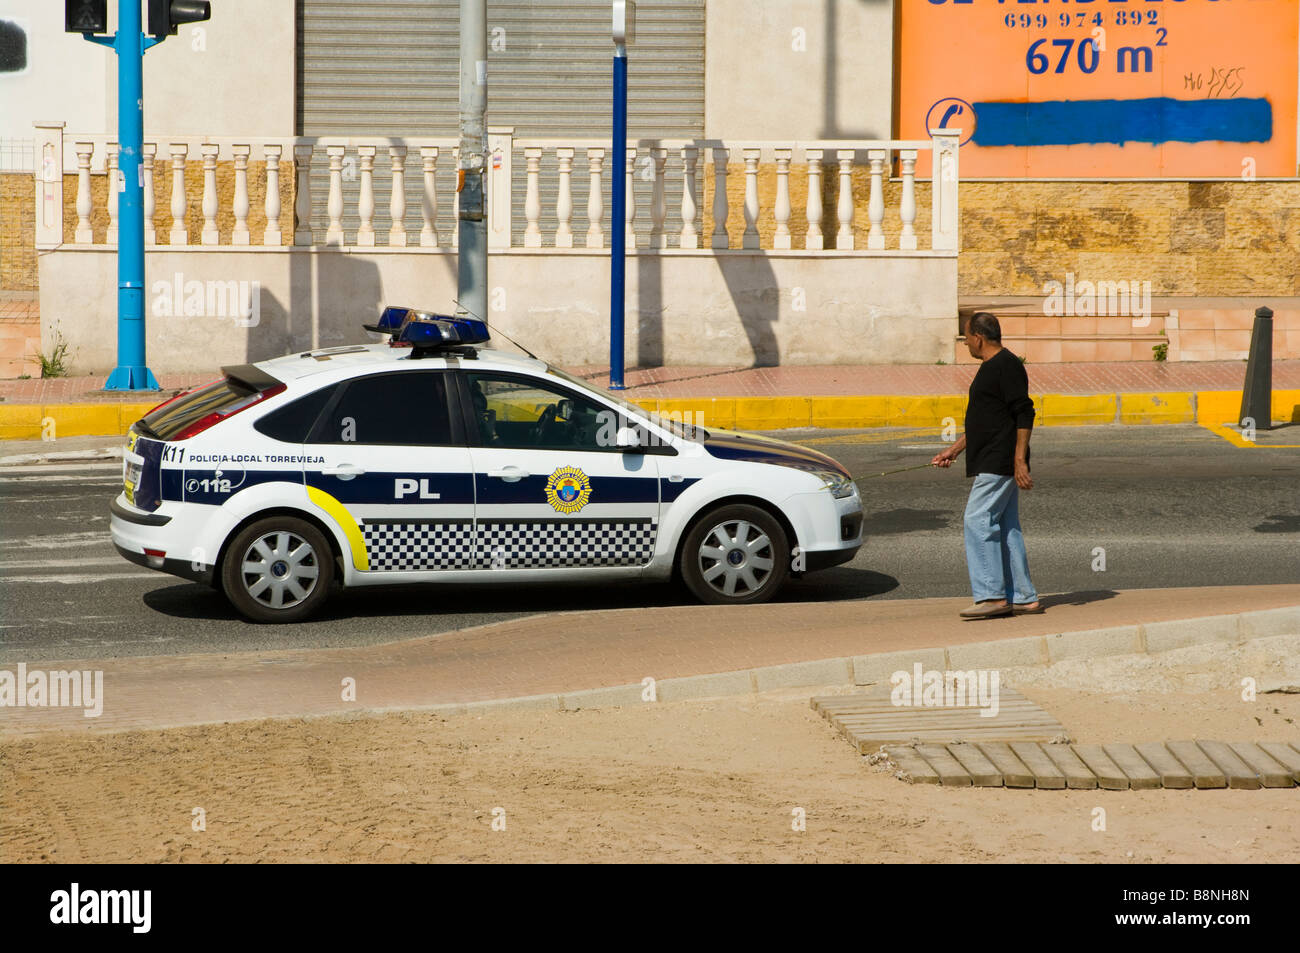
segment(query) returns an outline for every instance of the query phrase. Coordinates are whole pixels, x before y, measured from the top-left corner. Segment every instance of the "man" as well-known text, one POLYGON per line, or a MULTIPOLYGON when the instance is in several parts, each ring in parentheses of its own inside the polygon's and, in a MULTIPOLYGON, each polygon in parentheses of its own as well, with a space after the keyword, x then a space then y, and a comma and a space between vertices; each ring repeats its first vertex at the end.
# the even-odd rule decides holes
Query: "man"
POLYGON ((931 465, 946 468, 967 449, 966 476, 974 478, 964 518, 965 549, 975 604, 960 613, 963 618, 973 619, 1043 612, 1030 576, 1018 511, 1018 492, 1034 487, 1029 468, 1029 443, 1035 411, 1028 393, 1027 375, 1022 360, 1001 345, 1000 325, 994 315, 978 311, 968 323, 965 341, 971 355, 982 362, 970 387, 964 433, 951 447, 934 456, 931 465))

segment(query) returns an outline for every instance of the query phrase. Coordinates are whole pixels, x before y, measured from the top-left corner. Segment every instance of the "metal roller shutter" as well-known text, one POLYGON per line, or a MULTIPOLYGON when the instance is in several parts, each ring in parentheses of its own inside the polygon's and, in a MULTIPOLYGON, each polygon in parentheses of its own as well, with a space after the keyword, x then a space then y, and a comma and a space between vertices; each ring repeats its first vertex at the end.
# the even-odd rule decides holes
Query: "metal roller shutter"
MULTIPOLYGON (((404 136, 458 136, 459 8, 457 0, 298 0, 298 126, 301 135, 404 136)), ((514 127, 516 137, 610 138, 612 52, 609 0, 488 0, 489 58, 488 124, 514 127)), ((638 7, 637 37, 631 52, 629 75, 629 137, 696 138, 704 133, 704 0, 645 0, 638 7)), ((439 238, 443 245, 451 244, 453 169, 450 153, 439 156, 439 238)), ((312 168, 313 228, 320 242, 327 223, 328 159, 318 153, 312 168)), ((580 150, 574 160, 573 191, 575 244, 584 244, 588 182, 586 154, 580 150)), ((543 244, 551 244, 555 225, 556 161, 552 152, 542 159, 543 244)), ((375 159, 376 234, 383 245, 388 229, 389 162, 382 148, 375 159)), ((526 166, 521 149, 513 157, 513 226, 516 244, 522 244, 526 166)), ((419 234, 421 180, 418 154, 407 159, 407 230, 419 234)), ((648 235, 651 183, 636 175, 637 230, 644 245, 648 235)), ((679 219, 680 158, 669 156, 668 229, 679 219)), ((359 183, 345 179, 345 233, 350 242, 358 223, 355 209, 359 183)), ((605 160, 604 227, 609 235, 610 157, 605 160)))

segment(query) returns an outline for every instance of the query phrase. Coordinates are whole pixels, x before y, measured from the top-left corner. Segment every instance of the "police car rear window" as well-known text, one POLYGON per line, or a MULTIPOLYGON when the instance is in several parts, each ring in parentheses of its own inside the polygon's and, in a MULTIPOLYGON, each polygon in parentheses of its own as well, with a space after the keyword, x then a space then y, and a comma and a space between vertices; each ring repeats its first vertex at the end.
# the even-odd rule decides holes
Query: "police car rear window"
POLYGON ((309 442, 322 444, 351 443, 371 445, 442 446, 452 445, 445 379, 446 371, 405 371, 357 378, 347 382, 339 399, 317 420, 309 442))
POLYGON ((230 378, 226 378, 169 402, 143 418, 143 423, 149 434, 163 440, 170 439, 192 424, 213 413, 225 410, 242 400, 257 394, 256 390, 230 378))
POLYGON ((306 443, 313 425, 340 385, 331 385, 297 399, 263 417, 253 425, 256 430, 276 440, 292 443, 306 443))

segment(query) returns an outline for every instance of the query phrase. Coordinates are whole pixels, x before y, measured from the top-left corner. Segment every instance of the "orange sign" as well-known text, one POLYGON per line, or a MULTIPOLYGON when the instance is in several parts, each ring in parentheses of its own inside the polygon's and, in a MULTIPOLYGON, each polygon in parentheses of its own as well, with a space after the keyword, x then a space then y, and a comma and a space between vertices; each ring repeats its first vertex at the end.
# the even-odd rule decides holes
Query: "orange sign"
POLYGON ((961 128, 960 173, 962 177, 1105 177, 1296 176, 1298 36, 1300 5, 1296 0, 901 0, 899 104, 901 138, 924 139, 929 128, 961 128))

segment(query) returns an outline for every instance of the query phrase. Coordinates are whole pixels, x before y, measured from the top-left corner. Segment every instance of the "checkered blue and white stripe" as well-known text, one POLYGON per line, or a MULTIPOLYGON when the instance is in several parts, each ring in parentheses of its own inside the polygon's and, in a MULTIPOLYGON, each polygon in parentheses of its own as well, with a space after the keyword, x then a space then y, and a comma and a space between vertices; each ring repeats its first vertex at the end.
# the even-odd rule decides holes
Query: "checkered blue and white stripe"
POLYGON ((361 528, 371 571, 461 569, 471 568, 473 553, 473 523, 366 523, 361 528))
POLYGON ((658 521, 648 520, 614 520, 490 522, 479 523, 476 531, 472 523, 365 523, 361 528, 371 571, 466 569, 632 566, 648 564, 653 556, 658 521))
POLYGON ((572 566, 637 566, 649 563, 654 554, 657 520, 612 520, 495 522, 487 521, 477 524, 477 565, 481 568, 538 568, 572 566))

